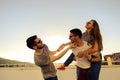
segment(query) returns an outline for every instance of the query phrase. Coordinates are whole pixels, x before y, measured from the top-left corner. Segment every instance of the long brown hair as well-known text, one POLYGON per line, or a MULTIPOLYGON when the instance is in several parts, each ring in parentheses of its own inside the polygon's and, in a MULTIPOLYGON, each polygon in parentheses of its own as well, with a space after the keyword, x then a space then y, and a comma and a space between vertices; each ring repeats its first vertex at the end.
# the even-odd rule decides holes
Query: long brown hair
POLYGON ((91 34, 94 38, 94 42, 97 41, 98 45, 98 49, 99 51, 103 50, 102 37, 100 31, 99 26, 97 22, 97 21, 92 19, 91 21, 93 21, 93 25, 94 29, 93 27, 91 31, 90 32, 90 36, 91 34))

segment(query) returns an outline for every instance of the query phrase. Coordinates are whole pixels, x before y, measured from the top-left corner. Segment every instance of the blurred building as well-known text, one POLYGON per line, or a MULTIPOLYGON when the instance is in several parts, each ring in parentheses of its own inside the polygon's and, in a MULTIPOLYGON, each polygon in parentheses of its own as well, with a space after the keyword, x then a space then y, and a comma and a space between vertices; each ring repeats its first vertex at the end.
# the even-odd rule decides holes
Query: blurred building
POLYGON ((112 62, 112 64, 119 65, 120 65, 120 52, 116 52, 118 53, 114 53, 110 55, 109 53, 109 55, 105 55, 104 57, 104 61, 107 61, 107 58, 110 57, 112 62))

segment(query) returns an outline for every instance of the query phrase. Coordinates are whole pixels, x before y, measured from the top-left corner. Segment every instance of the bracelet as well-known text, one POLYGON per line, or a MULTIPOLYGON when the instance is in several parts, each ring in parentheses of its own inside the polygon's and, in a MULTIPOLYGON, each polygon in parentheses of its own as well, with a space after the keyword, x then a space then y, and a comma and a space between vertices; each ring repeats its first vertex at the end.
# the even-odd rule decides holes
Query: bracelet
POLYGON ((89 61, 93 62, 94 60, 92 57, 89 61))

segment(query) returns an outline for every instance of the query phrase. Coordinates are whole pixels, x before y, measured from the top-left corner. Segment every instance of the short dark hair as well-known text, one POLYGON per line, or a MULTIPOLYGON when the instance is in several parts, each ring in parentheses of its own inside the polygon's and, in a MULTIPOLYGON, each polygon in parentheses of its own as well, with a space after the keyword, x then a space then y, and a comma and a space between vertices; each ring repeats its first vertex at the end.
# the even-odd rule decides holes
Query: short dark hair
POLYGON ((81 39, 82 35, 82 31, 80 29, 76 28, 73 29, 69 31, 74 34, 76 37, 78 35, 81 39))
POLYGON ((34 35, 30 37, 26 40, 27 46, 28 48, 33 49, 33 47, 35 44, 34 40, 37 38, 37 35, 34 35))

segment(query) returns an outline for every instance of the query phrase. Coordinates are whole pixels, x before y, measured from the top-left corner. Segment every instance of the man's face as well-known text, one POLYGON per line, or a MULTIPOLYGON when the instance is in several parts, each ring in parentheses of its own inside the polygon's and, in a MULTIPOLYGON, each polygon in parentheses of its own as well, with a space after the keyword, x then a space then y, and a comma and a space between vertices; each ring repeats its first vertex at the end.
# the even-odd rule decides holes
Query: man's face
POLYGON ((76 42, 76 36, 72 33, 70 33, 69 39, 70 39, 72 43, 76 42))
POLYGON ((35 45, 37 48, 38 49, 42 48, 44 44, 43 44, 41 39, 39 38, 37 38, 34 40, 35 44, 35 45))

